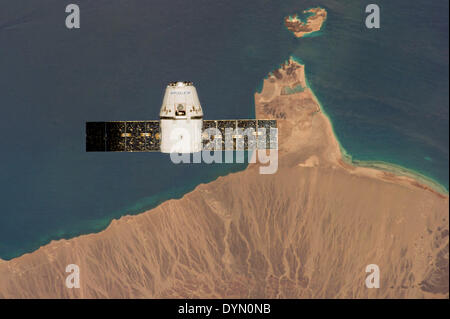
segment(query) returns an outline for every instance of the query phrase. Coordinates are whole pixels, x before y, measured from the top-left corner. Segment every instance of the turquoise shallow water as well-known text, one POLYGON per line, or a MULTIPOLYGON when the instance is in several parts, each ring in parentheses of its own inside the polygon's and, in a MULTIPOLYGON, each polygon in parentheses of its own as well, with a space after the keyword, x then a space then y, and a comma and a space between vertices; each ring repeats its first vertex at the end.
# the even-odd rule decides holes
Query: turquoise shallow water
POLYGON ((367 30, 364 26, 364 8, 359 0, 337 3, 333 1, 278 1, 251 0, 244 3, 225 1, 157 1, 79 0, 83 22, 80 30, 70 31, 64 28, 64 4, 50 0, 39 1, 19 0, 2 5, 0 17, 0 86, 1 124, 8 137, 0 140, 3 164, 0 170, 2 209, 0 216, 0 258, 9 259, 31 251, 53 239, 67 238, 104 229, 112 218, 149 209, 169 198, 178 198, 199 184, 244 168, 244 164, 202 165, 174 165, 164 154, 96 154, 84 152, 84 122, 95 120, 140 120, 157 118, 165 83, 172 80, 192 80, 196 84, 207 119, 249 118, 254 116, 254 92, 261 87, 262 78, 293 54, 305 63, 308 80, 330 118, 341 144, 355 160, 386 161, 417 171, 448 187, 448 2, 444 1, 379 1, 382 11, 380 30, 367 30), (283 27, 283 18, 315 5, 328 9, 329 17, 324 30, 312 37, 297 39, 283 27))
POLYGON ((361 13, 365 8, 348 4, 336 11, 329 10, 328 26, 321 36, 306 40, 294 50, 307 66, 306 71, 309 82, 333 122, 334 128, 343 147, 357 161, 380 161, 396 164, 420 173, 440 183, 448 190, 448 48, 448 16, 444 13, 449 4, 444 2, 430 4, 419 2, 409 3, 396 1, 380 3, 382 22, 380 30, 367 30, 361 23, 361 13), (345 20, 342 16, 341 10, 345 10, 345 20))

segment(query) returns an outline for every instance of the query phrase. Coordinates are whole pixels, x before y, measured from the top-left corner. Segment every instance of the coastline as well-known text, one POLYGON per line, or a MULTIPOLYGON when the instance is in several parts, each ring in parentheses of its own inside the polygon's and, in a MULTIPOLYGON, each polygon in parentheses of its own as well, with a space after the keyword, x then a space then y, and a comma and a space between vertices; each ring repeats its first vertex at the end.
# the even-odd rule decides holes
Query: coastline
MULTIPOLYGON (((411 178, 420 183, 445 196, 449 197, 449 190, 437 181, 430 177, 404 166, 378 160, 363 161, 359 160, 354 160, 351 154, 345 150, 335 131, 332 118, 327 113, 319 99, 314 91, 311 87, 305 73, 305 80, 307 88, 311 91, 321 111, 330 123, 334 138, 338 143, 341 153, 342 160, 347 164, 357 167, 372 169, 376 169, 385 172, 392 173, 396 175, 411 178)), ((305 63, 299 58, 292 55, 291 58, 296 62, 306 67, 305 63)))
POLYGON ((440 183, 425 175, 403 166, 387 162, 379 161, 362 161, 350 159, 345 158, 345 160, 349 160, 352 165, 361 167, 372 168, 385 172, 394 174, 399 176, 403 176, 411 178, 422 184, 431 188, 431 189, 444 196, 449 196, 449 192, 447 188, 440 183))
POLYGON ((434 267, 446 249, 445 234, 448 230, 448 197, 439 197, 396 176, 388 179, 382 177, 379 170, 346 165, 330 120, 321 110, 317 99, 310 88, 290 94, 280 94, 282 88, 305 83, 304 65, 291 59, 265 79, 262 94, 255 94, 255 118, 271 116, 279 121, 279 169, 274 175, 260 175, 256 164, 249 164, 247 169, 219 177, 210 183, 197 185, 194 190, 177 199, 165 201, 155 208, 137 215, 128 215, 112 220, 106 229, 98 233, 84 235, 68 240, 53 241, 33 252, 0 264, 0 297, 49 298, 268 298, 346 298, 349 294, 354 298, 445 298, 449 287, 439 285, 447 273, 434 267), (361 284, 365 278, 364 268, 368 260, 373 261, 390 274, 390 287, 368 290, 361 284), (80 290, 66 289, 61 274, 64 264, 79 264, 83 272, 83 286, 80 290))
MULTIPOLYGON (((332 137, 337 143, 339 147, 341 159, 344 165, 349 165, 355 168, 374 170, 377 172, 393 174, 400 178, 406 178, 406 181, 410 183, 418 183, 417 187, 429 188, 434 192, 442 196, 449 197, 449 191, 444 185, 423 173, 416 171, 405 166, 391 163, 386 161, 376 160, 362 161, 364 160, 354 160, 352 155, 344 148, 335 131, 332 119, 326 111, 316 93, 312 88, 309 82, 305 71, 304 79, 306 87, 310 91, 319 107, 321 112, 327 119, 331 127, 332 133, 332 137)), ((300 58, 292 54, 291 54, 287 60, 276 67, 276 70, 280 68, 290 60, 292 60, 306 69, 306 63, 300 58)), ((270 72, 261 80, 260 89, 255 90, 255 94, 261 94, 264 85, 264 81, 268 80, 272 73, 270 72)), ((373 175, 374 171, 368 171, 369 175, 373 175)), ((390 178, 391 176, 387 174, 386 178, 390 178)), ((402 182, 400 179, 398 182, 402 182)))
MULTIPOLYGON (((313 96, 322 113, 327 119, 330 125, 332 132, 332 138, 339 144, 340 156, 344 167, 348 165, 356 169, 360 169, 359 173, 370 175, 372 177, 379 178, 400 184, 406 182, 420 188, 427 189, 439 195, 437 196, 449 197, 449 192, 445 187, 438 182, 427 176, 403 166, 381 161, 365 161, 353 160, 352 155, 348 153, 342 145, 333 127, 333 121, 327 113, 316 94, 309 84, 306 72, 304 78, 307 87, 313 96), (389 173, 386 175, 376 176, 378 173, 389 173)), ((205 185, 218 179, 247 169, 247 168, 224 175, 220 175, 206 182, 202 182, 198 184, 191 184, 185 187, 181 187, 174 192, 164 192, 160 198, 155 195, 145 198, 138 202, 121 211, 126 213, 115 213, 110 218, 106 218, 99 220, 94 220, 89 224, 101 224, 101 226, 95 226, 96 230, 85 232, 80 232, 53 237, 48 236, 40 240, 40 244, 31 250, 9 259, 0 259, 0 263, 12 260, 34 252, 47 245, 60 240, 70 240, 82 236, 101 233, 107 229, 113 221, 126 217, 138 215, 155 208, 168 201, 181 199, 187 194, 191 193, 200 185, 205 185)), ((306 69, 306 65, 301 58, 291 55, 288 60, 278 65, 275 70, 281 68, 285 63, 291 59, 302 66, 306 69)), ((268 80, 271 75, 270 71, 261 81, 261 85, 260 90, 256 89, 255 94, 261 93, 264 87, 264 81, 268 80)))
MULTIPOLYGON (((356 168, 369 169, 368 174, 389 173, 395 174, 398 177, 404 177, 408 179, 404 180, 392 180, 392 176, 388 175, 381 176, 380 178, 389 179, 393 182, 400 182, 417 183, 417 187, 429 188, 441 195, 448 197, 449 193, 447 188, 438 182, 425 175, 403 166, 377 160, 371 161, 364 161, 354 160, 351 154, 348 153, 342 145, 335 131, 332 118, 328 115, 316 93, 311 87, 305 74, 306 87, 310 90, 321 110, 330 123, 333 136, 339 146, 343 163, 356 168)), ((92 224, 101 225, 94 227, 98 230, 92 231, 75 233, 55 237, 49 236, 40 241, 40 245, 29 252, 24 253, 16 257, 5 260, 10 260, 20 257, 27 253, 31 253, 55 240, 65 240, 74 238, 88 234, 94 234, 99 233, 108 228, 112 220, 119 219, 124 216, 131 216, 143 213, 156 207, 167 201, 175 199, 181 199, 184 195, 193 191, 198 187, 191 184, 186 192, 179 191, 174 197, 168 198, 164 196, 157 198, 151 197, 150 204, 148 204, 147 197, 143 199, 144 204, 140 201, 135 204, 122 210, 125 214, 118 212, 114 212, 112 217, 92 221, 92 224)), ((305 63, 298 57, 291 55, 292 59, 306 68, 305 63)), ((320 30, 312 32, 302 37, 306 37, 317 32, 321 32, 328 19, 325 19, 320 30)), ((261 86, 255 90, 256 94, 263 90, 264 81, 268 76, 261 80, 261 86)), ((207 182, 211 182, 222 176, 228 175, 221 175, 207 182)))
POLYGON ((39 238, 35 243, 34 247, 20 252, 15 256, 10 258, 6 257, 0 258, 0 263, 12 260, 34 252, 45 246, 49 245, 53 242, 61 240, 70 240, 81 236, 93 234, 99 234, 108 228, 114 220, 118 220, 123 217, 139 215, 147 211, 151 210, 168 201, 181 199, 187 194, 193 191, 200 185, 207 184, 227 175, 245 170, 249 163, 243 163, 247 166, 242 169, 236 169, 227 174, 227 170, 223 169, 217 171, 217 175, 213 177, 209 176, 206 180, 201 180, 194 181, 182 186, 174 188, 169 191, 165 191, 143 198, 124 207, 115 209, 110 215, 99 219, 92 219, 85 221, 80 221, 76 228, 81 230, 68 233, 56 233, 47 235, 39 238))
MULTIPOLYGON (((431 177, 400 164, 396 164, 381 160, 355 160, 352 155, 344 148, 335 131, 332 119, 326 111, 316 93, 312 88, 305 73, 305 79, 306 87, 310 90, 321 110, 330 123, 334 138, 337 142, 339 146, 341 154, 341 158, 344 163, 356 167, 374 169, 387 173, 412 179, 421 184, 444 196, 449 196, 449 188, 439 182, 431 177)), ((321 34, 328 20, 327 10, 322 7, 319 6, 315 7, 310 7, 304 10, 303 13, 314 12, 314 10, 323 11, 325 12, 325 18, 320 23, 320 29, 302 34, 299 36, 285 24, 284 26, 287 31, 293 33, 298 39, 308 37, 317 36, 321 34)), ((305 67, 306 63, 302 61, 302 59, 291 54, 289 58, 302 65, 305 67)), ((284 20, 297 18, 301 24, 303 20, 299 19, 295 13, 293 17, 289 16, 284 20)), ((306 25, 308 21, 309 16, 306 16, 306 21, 302 24, 306 25)))
POLYGON ((313 37, 318 36, 325 26, 327 19, 327 15, 328 13, 326 9, 319 6, 315 7, 311 7, 301 11, 304 16, 303 21, 296 13, 292 16, 288 16, 284 18, 284 22, 285 28, 289 31, 293 33, 296 38, 300 38, 313 37))

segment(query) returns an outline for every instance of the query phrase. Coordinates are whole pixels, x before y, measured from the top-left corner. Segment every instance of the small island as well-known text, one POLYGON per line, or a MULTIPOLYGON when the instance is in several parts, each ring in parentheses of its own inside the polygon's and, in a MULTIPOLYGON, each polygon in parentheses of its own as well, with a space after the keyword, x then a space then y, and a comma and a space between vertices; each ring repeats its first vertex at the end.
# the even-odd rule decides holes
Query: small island
MULTIPOLYGON (((432 298, 449 299, 449 196, 402 168, 384 163, 356 163, 348 156, 334 133, 332 123, 307 81, 305 70, 306 66, 294 55, 264 77, 261 90, 254 95, 256 119, 276 119, 278 128, 278 172, 270 175, 260 175, 258 163, 251 163, 244 170, 220 177, 206 184, 201 184, 181 198, 168 200, 149 211, 115 220, 103 231, 70 239, 55 240, 33 252, 8 261, 0 261, 0 298, 77 298, 82 299, 105 298, 231 298, 314 298, 405 299, 432 298), (81 266, 80 289, 66 289, 64 268, 71 263, 81 266), (383 278, 379 289, 366 289, 367 265, 372 262, 379 266, 383 278)), ((319 30, 319 26, 312 27, 308 18, 308 30, 319 30)))
POLYGON ((299 38, 309 35, 315 32, 320 31, 327 17, 327 12, 325 9, 317 7, 319 8, 313 8, 303 11, 303 14, 306 15, 306 20, 305 22, 300 19, 297 14, 293 16, 289 16, 284 19, 285 25, 289 31, 293 32, 296 37, 299 38))

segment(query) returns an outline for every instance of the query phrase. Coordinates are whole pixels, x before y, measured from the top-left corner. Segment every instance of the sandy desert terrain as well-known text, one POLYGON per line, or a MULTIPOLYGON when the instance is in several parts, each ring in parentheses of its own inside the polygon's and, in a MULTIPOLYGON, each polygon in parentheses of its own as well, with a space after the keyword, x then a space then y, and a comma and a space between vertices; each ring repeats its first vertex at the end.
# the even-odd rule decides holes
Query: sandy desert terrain
POLYGON ((305 80, 304 66, 291 59, 265 78, 263 92, 255 94, 257 118, 277 118, 279 130, 279 169, 274 175, 259 175, 259 164, 251 164, 247 169, 199 186, 179 200, 170 200, 145 213, 116 220, 104 231, 67 240, 54 241, 34 252, 9 261, 0 262, 0 298, 316 298, 449 298, 449 277, 448 262, 449 246, 448 195, 439 193, 409 178, 367 168, 355 167, 343 161, 341 152, 330 123, 305 80), (80 266, 81 289, 68 289, 65 285, 67 264, 76 264, 80 266), (380 289, 368 289, 365 285, 367 264, 377 264, 380 269, 380 289))
POLYGON ((324 9, 319 7, 317 8, 313 8, 303 11, 303 14, 313 14, 305 19, 307 21, 303 21, 296 15, 289 17, 289 16, 284 19, 285 25, 287 29, 294 33, 297 38, 300 38, 313 33, 314 32, 321 30, 322 27, 327 18, 327 11, 324 9))

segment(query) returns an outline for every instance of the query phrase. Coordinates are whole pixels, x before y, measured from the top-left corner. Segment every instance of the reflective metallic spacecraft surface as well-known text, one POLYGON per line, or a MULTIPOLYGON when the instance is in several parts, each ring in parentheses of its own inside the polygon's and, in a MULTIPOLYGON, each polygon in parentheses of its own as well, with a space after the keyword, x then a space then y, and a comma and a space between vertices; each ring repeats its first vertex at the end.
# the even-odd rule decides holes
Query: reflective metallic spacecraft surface
POLYGON ((196 89, 192 82, 187 81, 169 82, 166 88, 160 112, 160 121, 138 121, 86 122, 86 152, 146 152, 159 151, 165 153, 193 153, 205 150, 242 150, 265 149, 277 149, 278 137, 276 120, 268 119, 207 120, 203 120, 203 112, 196 89))
POLYGON ((202 151, 202 130, 203 114, 196 90, 191 82, 172 82, 167 85, 160 112, 161 152, 166 153, 192 153, 202 151))

